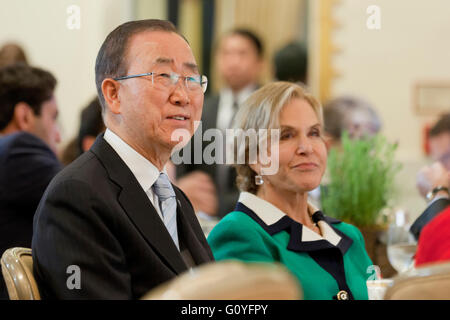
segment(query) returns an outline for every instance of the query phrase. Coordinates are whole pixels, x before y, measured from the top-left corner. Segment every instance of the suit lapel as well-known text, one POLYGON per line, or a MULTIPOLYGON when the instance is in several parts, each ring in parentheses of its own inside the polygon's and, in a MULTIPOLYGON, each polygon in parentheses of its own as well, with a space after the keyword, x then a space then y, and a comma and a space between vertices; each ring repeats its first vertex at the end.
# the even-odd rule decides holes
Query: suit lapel
POLYGON ((162 258, 173 271, 178 274, 188 269, 161 219, 142 188, 140 186, 134 175, 110 145, 104 140, 101 134, 97 139, 91 150, 98 158, 102 163, 108 173, 111 180, 122 188, 117 199, 120 204, 130 219, 148 243, 162 258))

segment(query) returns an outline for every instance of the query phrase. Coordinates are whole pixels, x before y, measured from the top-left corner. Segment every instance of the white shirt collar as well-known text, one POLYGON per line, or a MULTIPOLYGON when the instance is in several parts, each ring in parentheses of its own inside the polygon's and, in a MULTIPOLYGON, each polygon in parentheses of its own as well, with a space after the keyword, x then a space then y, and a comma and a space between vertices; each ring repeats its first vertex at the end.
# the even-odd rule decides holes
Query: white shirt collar
MULTIPOLYGON (((275 206, 267 201, 260 198, 252 193, 246 192, 241 192, 238 202, 240 202, 254 212, 265 224, 269 226, 277 222, 286 215, 285 213, 275 206)), ((302 241, 309 241, 326 240, 336 246, 342 238, 323 220, 318 222, 318 226, 321 231, 322 236, 303 225, 302 241)), ((308 210, 311 215, 319 210, 312 204, 308 202, 308 210)))
MULTIPOLYGON (((130 169, 145 192, 147 192, 155 182, 159 176, 160 173, 157 167, 130 146, 117 135, 113 131, 106 129, 104 136, 104 138, 111 146, 130 169)), ((162 171, 167 174, 166 172, 166 168, 162 171)))
POLYGON ((241 192, 239 198, 238 202, 242 203, 251 210, 263 220, 265 224, 269 226, 277 222, 286 215, 285 213, 269 202, 260 198, 252 193, 246 192, 241 192))
POLYGON ((249 84, 238 92, 234 94, 233 95, 233 91, 229 88, 225 88, 220 91, 220 98, 222 101, 226 101, 228 105, 232 106, 234 97, 237 101, 240 106, 256 89, 256 84, 249 84))
POLYGON ((234 99, 236 99, 239 106, 253 93, 256 88, 256 84, 252 84, 247 86, 234 95, 230 88, 224 88, 220 91, 220 95, 218 108, 216 122, 216 127, 222 130, 229 128, 231 120, 233 119, 234 113, 233 107, 234 99))

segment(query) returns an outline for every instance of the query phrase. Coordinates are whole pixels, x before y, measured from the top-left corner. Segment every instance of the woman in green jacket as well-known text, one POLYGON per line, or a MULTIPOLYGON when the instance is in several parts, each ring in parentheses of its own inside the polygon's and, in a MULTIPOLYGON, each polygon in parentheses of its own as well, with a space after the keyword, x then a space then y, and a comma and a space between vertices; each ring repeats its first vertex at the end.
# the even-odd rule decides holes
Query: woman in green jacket
POLYGON ((226 215, 209 234, 208 240, 216 260, 233 259, 251 262, 279 262, 285 265, 298 279, 302 287, 305 299, 368 299, 366 282, 374 269, 365 249, 363 237, 356 227, 327 216, 308 202, 308 192, 316 188, 320 183, 326 167, 327 151, 323 135, 323 122, 322 109, 318 101, 298 85, 286 82, 273 82, 254 92, 235 115, 234 128, 248 138, 236 137, 235 142, 241 141, 233 149, 235 153, 238 186, 242 192, 234 211, 226 215))

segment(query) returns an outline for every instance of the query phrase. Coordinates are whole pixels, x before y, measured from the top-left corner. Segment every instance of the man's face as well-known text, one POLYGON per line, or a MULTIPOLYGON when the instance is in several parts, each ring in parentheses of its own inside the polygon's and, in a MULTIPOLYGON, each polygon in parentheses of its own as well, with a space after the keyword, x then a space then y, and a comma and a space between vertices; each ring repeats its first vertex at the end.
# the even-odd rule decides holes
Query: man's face
POLYGON ((445 132, 436 136, 430 137, 429 143, 430 147, 430 154, 431 158, 435 161, 441 161, 448 170, 450 170, 450 132, 445 132))
MULTIPOLYGON (((155 78, 153 84, 151 75, 119 81, 120 116, 122 136, 126 138, 127 142, 137 149, 160 148, 171 150, 179 142, 172 139, 173 132, 177 129, 186 129, 192 137, 194 130, 194 121, 199 121, 201 117, 204 95, 202 90, 189 90, 181 77, 176 85, 168 86, 158 85, 155 78)), ((194 56, 187 42, 176 33, 160 31, 146 31, 134 35, 129 42, 126 58, 128 62, 128 70, 127 75, 132 75, 153 72, 157 74, 169 74, 173 72, 183 76, 199 75, 194 56)))
POLYGON ((41 139, 56 153, 57 151, 57 146, 61 140, 60 130, 59 125, 57 121, 58 113, 58 107, 56 101, 53 96, 52 98, 44 102, 41 107, 41 111, 38 116, 34 116, 34 120, 28 131, 33 134, 37 136, 41 139))
POLYGON ((234 34, 236 35, 229 35, 222 39, 218 50, 217 57, 218 69, 226 84, 236 91, 243 89, 245 86, 256 83, 260 74, 262 65, 262 60, 258 55, 256 47, 251 41, 251 40, 243 36, 234 34))

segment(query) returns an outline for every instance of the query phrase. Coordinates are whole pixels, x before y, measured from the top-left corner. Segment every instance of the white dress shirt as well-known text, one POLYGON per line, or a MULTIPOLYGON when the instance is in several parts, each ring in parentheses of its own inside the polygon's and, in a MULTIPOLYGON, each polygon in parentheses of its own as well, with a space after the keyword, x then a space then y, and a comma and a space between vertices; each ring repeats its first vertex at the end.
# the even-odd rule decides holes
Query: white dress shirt
POLYGON ((234 115, 233 104, 235 99, 239 106, 253 93, 256 88, 256 86, 252 84, 244 88, 235 95, 230 88, 225 88, 220 91, 220 95, 217 116, 216 125, 218 129, 224 130, 229 128, 230 122, 234 115))
MULTIPOLYGON (((152 188, 151 188, 158 178, 160 174, 159 170, 148 160, 140 154, 125 142, 117 135, 107 128, 104 135, 104 138, 111 146, 125 163, 131 171, 146 194, 162 220, 164 221, 159 205, 159 197, 154 193, 152 188)), ((165 167, 163 172, 167 174, 165 167)))

